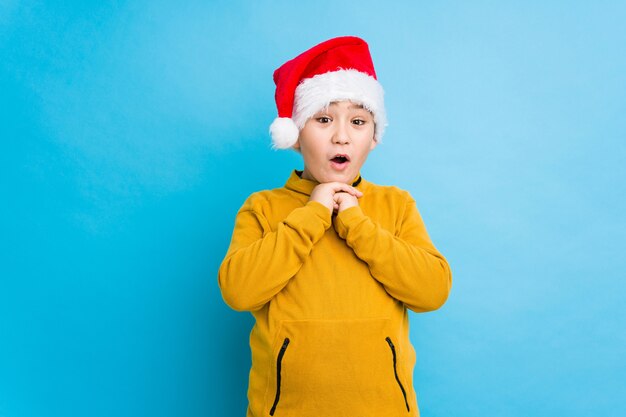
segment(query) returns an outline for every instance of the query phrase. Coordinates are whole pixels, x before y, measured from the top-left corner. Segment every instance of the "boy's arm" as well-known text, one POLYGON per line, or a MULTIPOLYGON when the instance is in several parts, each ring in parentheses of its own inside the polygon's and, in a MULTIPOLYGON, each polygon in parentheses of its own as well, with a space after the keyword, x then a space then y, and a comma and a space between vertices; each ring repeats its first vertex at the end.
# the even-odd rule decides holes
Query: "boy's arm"
POLYGON ((418 312, 434 310, 440 307, 447 299, 451 286, 451 272, 447 261, 436 249, 429 238, 422 219, 412 198, 407 199, 400 232, 395 235, 377 224, 364 214, 358 205, 339 212, 335 220, 335 228, 339 234, 354 251, 357 256, 368 264, 371 273, 385 288, 390 295, 406 304, 412 310, 418 312))
POLYGON ((235 310, 244 311, 258 310, 281 290, 298 271, 314 245, 331 225, 331 215, 328 209, 318 202, 309 202, 304 206, 293 210, 277 227, 275 231, 270 230, 270 226, 262 215, 246 205, 238 212, 230 246, 218 272, 218 282, 225 302, 235 310))

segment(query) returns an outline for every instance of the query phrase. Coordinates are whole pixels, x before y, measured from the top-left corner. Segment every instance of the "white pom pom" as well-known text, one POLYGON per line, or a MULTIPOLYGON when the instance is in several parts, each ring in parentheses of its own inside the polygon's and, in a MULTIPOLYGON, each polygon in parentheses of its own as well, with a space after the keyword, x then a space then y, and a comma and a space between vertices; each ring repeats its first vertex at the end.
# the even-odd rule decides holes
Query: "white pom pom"
POLYGON ((274 120, 270 126, 269 130, 271 135, 274 149, 287 149, 293 146, 297 141, 299 134, 299 130, 291 118, 283 118, 279 117, 274 120))

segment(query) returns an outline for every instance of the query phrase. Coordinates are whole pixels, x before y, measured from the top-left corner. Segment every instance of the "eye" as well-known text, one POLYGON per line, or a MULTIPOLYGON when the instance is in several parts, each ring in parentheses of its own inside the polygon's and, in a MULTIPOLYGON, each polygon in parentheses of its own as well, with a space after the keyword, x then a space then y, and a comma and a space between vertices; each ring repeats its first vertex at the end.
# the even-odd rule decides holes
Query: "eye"
POLYGON ((315 119, 320 123, 328 123, 332 120, 329 117, 325 116, 320 116, 315 119))
POLYGON ((365 124, 366 122, 365 120, 358 118, 352 121, 353 124, 360 126, 365 124))

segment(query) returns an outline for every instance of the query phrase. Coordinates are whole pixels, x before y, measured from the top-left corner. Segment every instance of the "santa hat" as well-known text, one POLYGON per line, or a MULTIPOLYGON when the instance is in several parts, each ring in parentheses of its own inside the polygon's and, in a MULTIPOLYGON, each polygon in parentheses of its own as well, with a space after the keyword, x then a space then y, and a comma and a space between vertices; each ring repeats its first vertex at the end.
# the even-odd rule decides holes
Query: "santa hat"
POLYGON ((288 149, 296 143, 299 133, 308 119, 334 101, 348 100, 361 105, 373 114, 375 125, 375 140, 380 141, 387 124, 383 98, 384 92, 377 79, 367 43, 360 38, 348 36, 330 39, 317 45, 285 63, 275 71, 273 76, 276 87, 275 98, 278 112, 278 116, 269 127, 274 149, 288 149))

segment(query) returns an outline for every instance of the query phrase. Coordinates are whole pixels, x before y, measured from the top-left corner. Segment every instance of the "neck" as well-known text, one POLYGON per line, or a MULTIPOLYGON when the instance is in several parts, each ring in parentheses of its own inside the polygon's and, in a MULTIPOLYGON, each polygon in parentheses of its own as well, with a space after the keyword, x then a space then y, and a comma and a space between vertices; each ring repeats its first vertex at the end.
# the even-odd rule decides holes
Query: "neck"
MULTIPOLYGON (((314 178, 307 177, 309 176, 303 173, 305 172, 300 170, 295 170, 296 174, 302 179, 317 182, 314 178)), ((362 178, 360 174, 360 172, 351 182, 351 186, 356 186, 361 182, 362 178)))

